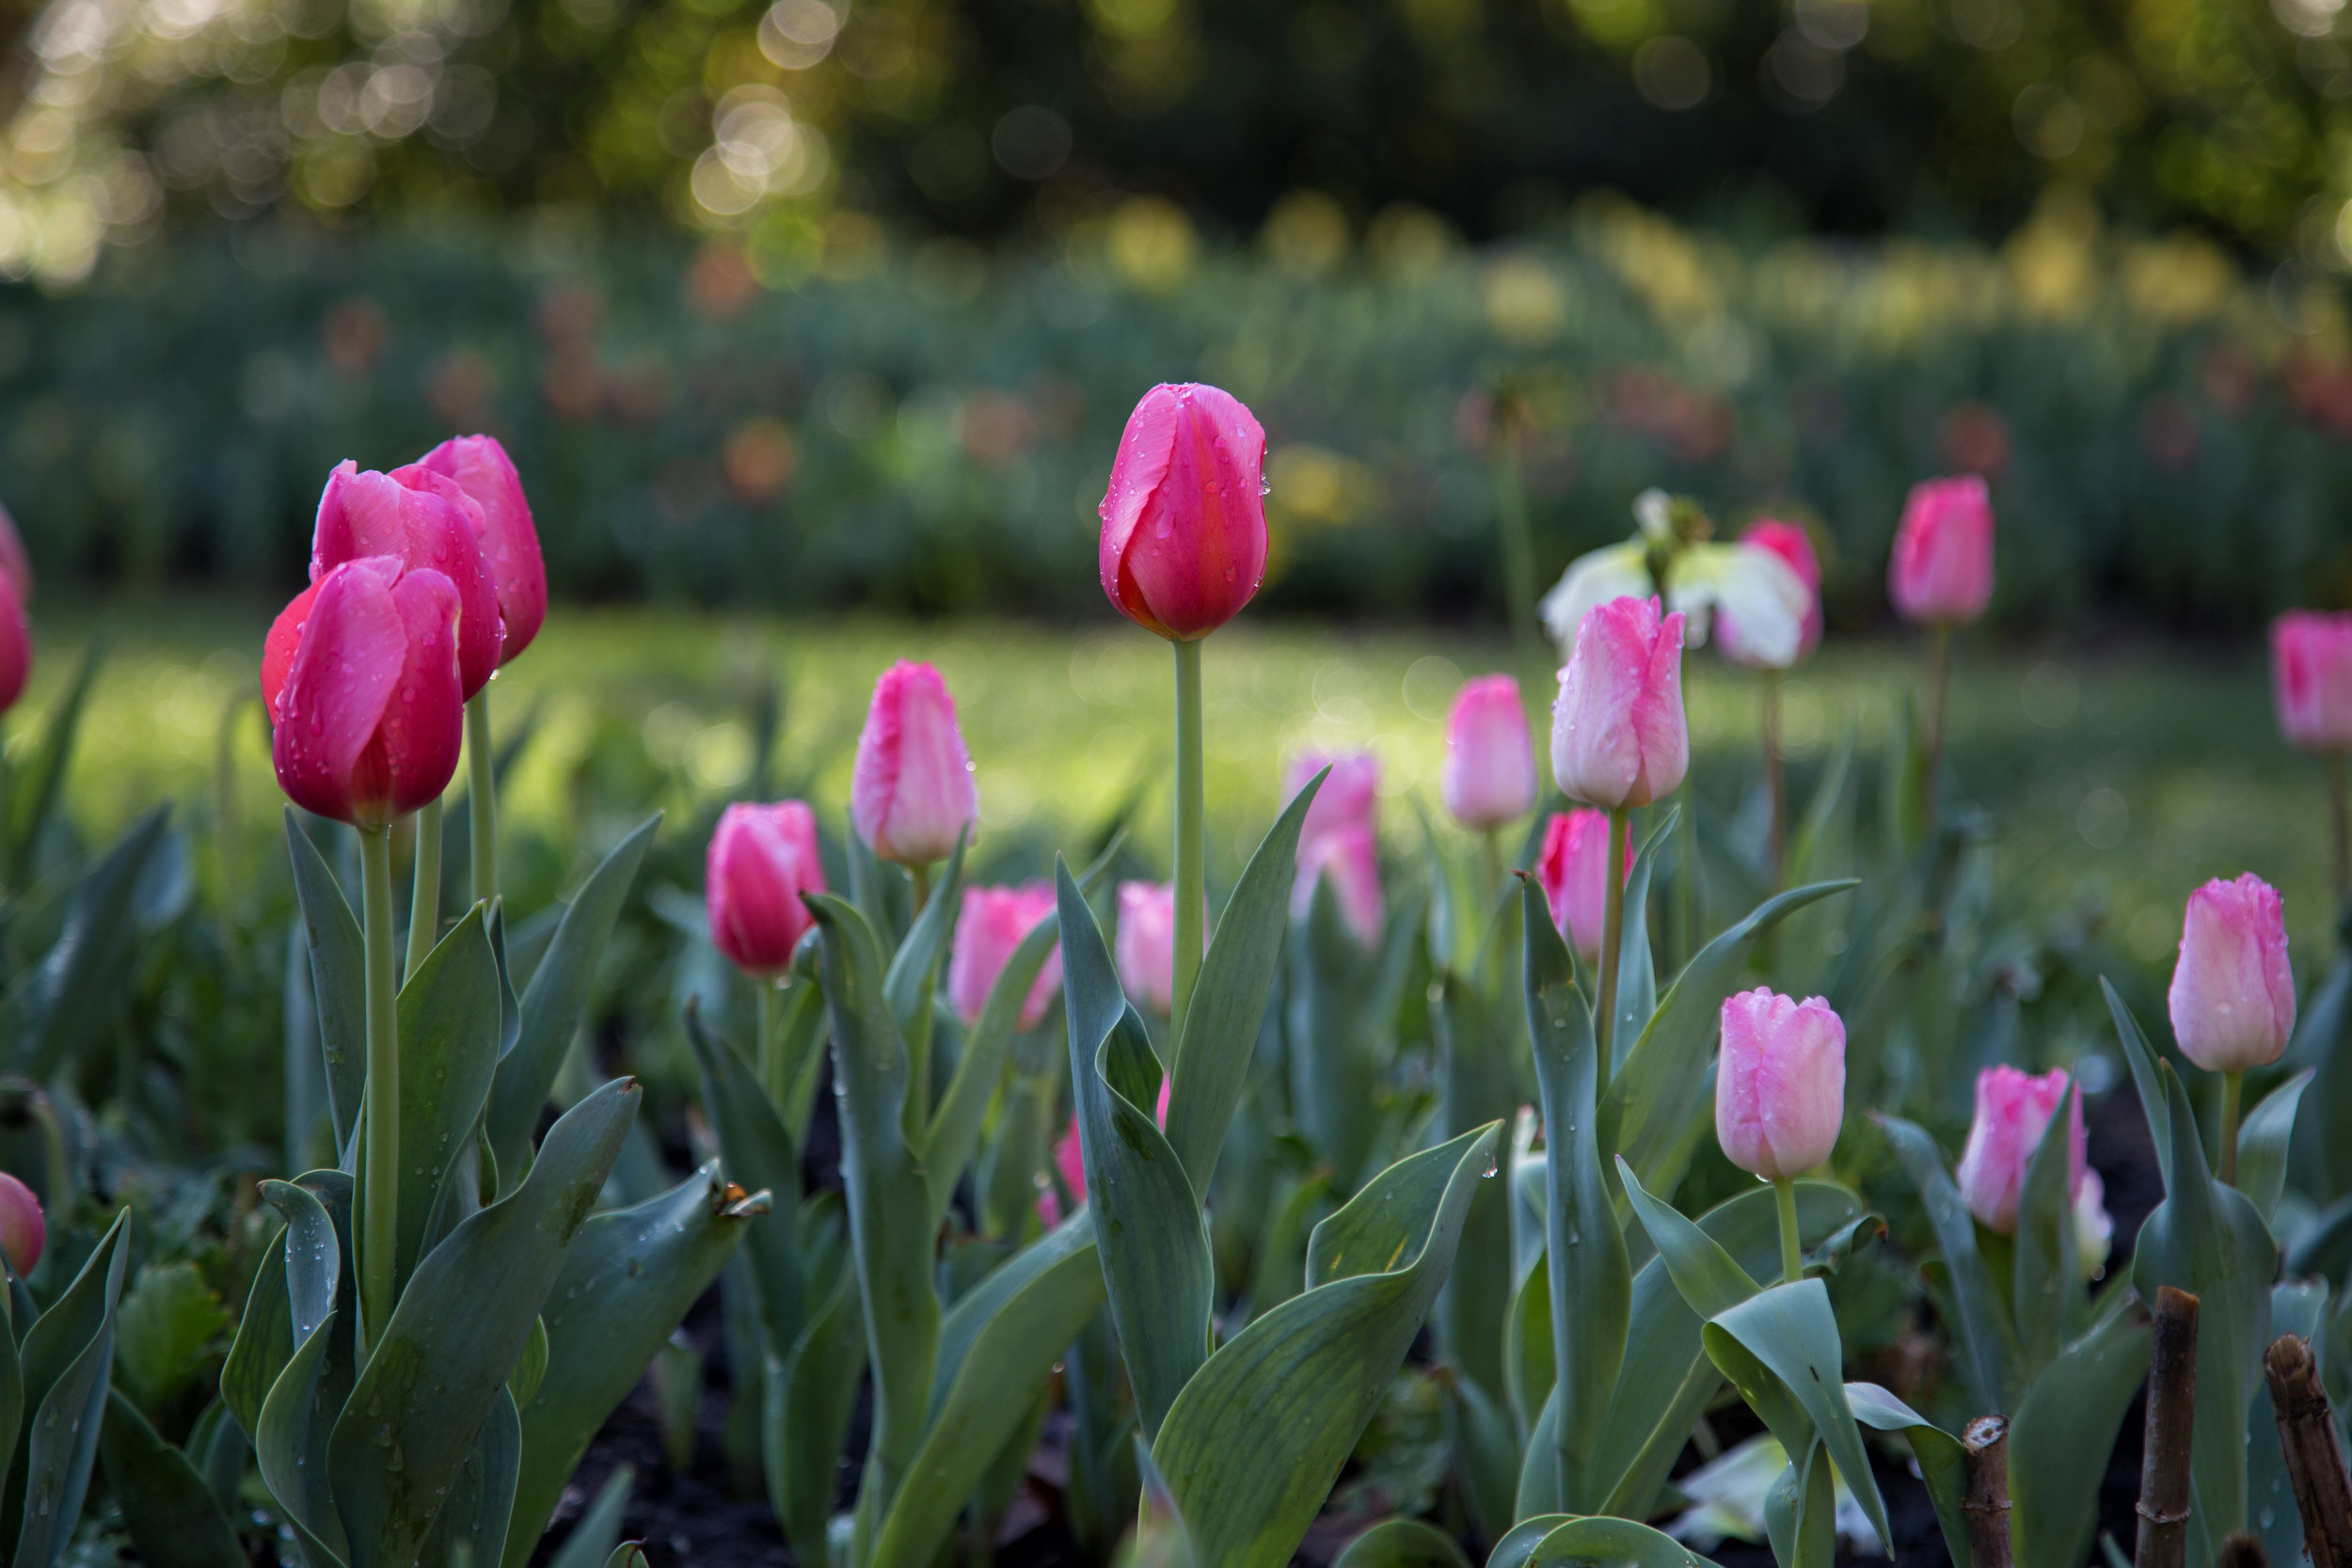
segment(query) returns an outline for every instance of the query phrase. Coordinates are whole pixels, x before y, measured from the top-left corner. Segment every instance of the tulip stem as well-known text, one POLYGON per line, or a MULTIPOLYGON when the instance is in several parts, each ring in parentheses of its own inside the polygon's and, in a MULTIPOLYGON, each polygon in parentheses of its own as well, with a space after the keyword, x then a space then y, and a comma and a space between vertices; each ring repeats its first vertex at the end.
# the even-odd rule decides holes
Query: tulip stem
POLYGON ((1486 896, 1490 901, 1496 897, 1503 880, 1503 863, 1498 831, 1490 826, 1482 832, 1482 867, 1484 872, 1486 896))
POLYGON ((1205 891, 1200 641, 1174 641, 1176 768, 1174 857, 1175 897, 1170 1040, 1181 1053, 1184 1022, 1202 961, 1205 891))
POLYGON ((1795 1283, 1803 1279, 1804 1274, 1795 1188, 1793 1179, 1776 1177, 1772 1181, 1778 1217, 1783 1283, 1795 1283))
POLYGON ((2330 752, 2326 758, 2330 800, 2333 858, 2334 894, 2339 909, 2352 894, 2352 802, 2347 800, 2346 762, 2344 752, 2330 752))
POLYGON ((414 876, 404 979, 416 974, 437 942, 442 863, 443 803, 437 798, 420 808, 416 814, 416 832, 414 876))
POLYGON ((930 887, 930 867, 929 863, 916 863, 908 867, 910 881, 910 929, 914 921, 919 918, 929 902, 930 887))
POLYGON ((1622 805, 1608 812, 1609 830, 1603 879, 1605 888, 1604 923, 1599 961, 1599 981, 1595 1022, 1597 1059, 1607 1072, 1611 1059, 1625 907, 1623 867, 1629 836, 1629 811, 1622 805))
POLYGON ((781 1113, 790 1091, 782 1057, 781 1005, 784 992, 781 983, 761 977, 755 982, 756 994, 756 1064, 758 1076, 772 1103, 781 1113))
POLYGON ((2229 1070, 2222 1074, 2222 1097, 2218 1172, 2220 1180, 2227 1185, 2235 1186, 2242 1099, 2242 1070, 2229 1070))
POLYGON ((1761 672, 1762 759, 1768 796, 1768 895, 1779 892, 1783 884, 1786 848, 1786 789, 1781 730, 1781 672, 1769 669, 1761 672))
POLYGON ((471 889, 474 902, 495 900, 499 895, 495 763, 487 705, 487 687, 465 702, 466 749, 469 773, 471 889))
POLYGON ((389 829, 359 828, 364 916, 366 1054, 364 1103, 364 1198, 359 1239, 361 1363, 380 1339, 392 1310, 398 1222, 399 1169, 399 1069, 389 829))
POLYGON ((1938 803, 1942 752, 1946 726, 1951 634, 1949 625, 1938 623, 1931 631, 1929 653, 1929 698, 1924 752, 1924 770, 1921 783, 1923 821, 1931 832, 1938 822, 1938 803))

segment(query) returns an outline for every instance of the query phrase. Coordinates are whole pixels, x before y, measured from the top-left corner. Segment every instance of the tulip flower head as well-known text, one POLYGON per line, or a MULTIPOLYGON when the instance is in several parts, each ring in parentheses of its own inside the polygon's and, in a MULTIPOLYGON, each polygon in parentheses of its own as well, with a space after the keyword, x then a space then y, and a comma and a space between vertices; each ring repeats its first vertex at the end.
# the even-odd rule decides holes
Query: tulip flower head
POLYGON ((1788 620, 1775 605, 1773 613, 1758 623, 1743 620, 1735 602, 1725 601, 1716 612, 1714 633, 1720 652, 1730 662, 1753 668, 1784 669, 1803 660, 1818 648, 1824 629, 1820 593, 1822 574, 1809 537, 1800 525, 1765 517, 1749 525, 1740 536, 1739 548, 1755 553, 1750 560, 1759 566, 1766 557, 1786 566, 1803 589, 1803 614, 1796 623, 1793 644, 1787 635, 1788 620))
POLYGON ((1158 636, 1179 641, 1201 639, 1228 622, 1250 600, 1263 580, 1268 553, 1263 495, 1264 432, 1248 409, 1224 390, 1205 385, 1161 385, 1150 390, 1133 410, 1122 436, 1100 514, 1099 566, 1103 589, 1119 611, 1158 636))
POLYGON ((2334 752, 2352 749, 2352 614, 2296 610, 2279 617, 2271 626, 2273 689, 2278 723, 2288 743, 2307 752, 2334 752))
POLYGON ((1286 801, 1294 799, 1318 773, 1328 768, 1329 773, 1305 815, 1300 832, 1301 857, 1313 842, 1343 827, 1375 827, 1380 764, 1372 752, 1332 753, 1310 752, 1295 758, 1287 768, 1283 793, 1286 801))
POLYGON ((957 721, 956 705, 937 670, 931 664, 898 661, 878 678, 854 756, 851 788, 851 816, 857 833, 880 858, 908 866, 927 865, 951 854, 959 834, 977 820, 977 802, 972 765, 957 721))
POLYGON ((1384 928, 1385 908, 1375 832, 1366 824, 1350 824, 1329 832, 1302 848, 1292 905, 1293 918, 1304 918, 1311 911, 1317 883, 1327 880, 1348 928, 1367 950, 1378 946, 1384 928))
POLYGON ((1764 988, 1728 997, 1720 1013, 1722 1043, 1716 1095, 1716 1126, 1721 1148, 1733 1164, 1769 1180, 1788 1180, 1828 1159, 1841 1129, 1845 1069, 1845 1032, 1841 1020, 1821 997, 1799 1002, 1764 988))
MULTIPOLYGON (((1119 887, 1119 913, 1115 953, 1119 976, 1127 997, 1140 1009, 1165 1019, 1172 1009, 1175 931, 1175 892, 1173 884, 1138 881, 1124 881, 1119 887)), ((1205 917, 1201 935, 1204 953, 1208 944, 1209 933, 1205 917)))
POLYGON ((1539 785, 1533 744, 1517 680, 1507 674, 1490 674, 1467 681, 1457 694, 1448 717, 1440 786, 1447 807, 1458 822, 1474 832, 1490 831, 1524 816, 1535 804, 1539 785))
POLYGON ((1595 608, 1580 626, 1553 709, 1551 756, 1556 781, 1568 797, 1606 810, 1647 804, 1678 787, 1688 768, 1688 733, 1679 683, 1684 616, 1678 612, 1661 616, 1656 599, 1619 598, 1595 608))
POLYGON ((0 507, 0 579, 5 579, 15 591, 20 607, 28 610, 34 594, 34 574, 28 552, 11 516, 5 507, 0 507))
POLYGON ((496 587, 484 555, 482 510, 451 480, 415 464, 389 474, 360 470, 348 459, 331 473, 319 503, 310 571, 314 585, 335 567, 365 557, 393 557, 409 570, 428 569, 441 575, 453 586, 459 609, 457 658, 463 697, 471 698, 499 667, 502 633, 496 587))
POLYGON ((33 654, 27 615, 14 578, 0 570, 0 712, 11 707, 22 695, 30 674, 33 654))
POLYGON ((2081 1092, 2062 1069, 2036 1076, 2003 1064, 1980 1071, 1976 1085, 1975 1117, 1955 1179, 1970 1213, 1990 1229, 2004 1235, 2015 1234, 2019 1201, 2030 1165, 2051 1123, 2063 1107, 2068 1119, 2068 1158, 2070 1204, 2077 1199, 2088 1175, 2081 1092))
POLYGON ((0 1254, 4 1254, 9 1269, 20 1278, 33 1272, 45 1249, 46 1227, 42 1208, 33 1192, 15 1176, 0 1171, 0 1254))
POLYGON ((814 923, 802 895, 826 891, 813 812, 803 801, 788 800, 770 804, 732 803, 722 815, 707 849, 705 899, 712 941, 722 954, 755 979, 774 982, 789 972, 796 945, 814 923))
POLYGON ((464 722, 457 657, 460 616, 458 592, 446 576, 430 568, 406 568, 397 557, 371 556, 332 567, 282 611, 265 638, 262 672, 263 693, 272 723, 274 762, 280 785, 295 803, 315 814, 364 828, 381 827, 443 794, 457 764, 464 722))
POLYGON ((1978 620, 1989 605, 1994 584, 1994 519, 1985 481, 1972 474, 1922 482, 1911 490, 1904 508, 1889 564, 1889 595, 1899 615, 1918 625, 1959 625, 1978 620))
MULTIPOLYGON (((977 1022, 998 978, 1015 950, 1031 930, 1057 911, 1054 885, 1041 881, 1021 886, 966 887, 951 951, 948 982, 949 1001, 967 1028, 977 1022)), ((1025 1030, 1038 1027, 1061 986, 1061 962, 1057 943, 1045 960, 1022 1005, 1018 1026, 1025 1030)))
POLYGON ((2189 897, 2168 1005, 2177 1043, 2190 1061, 2211 1072, 2240 1071, 2276 1062, 2287 1047, 2297 1013, 2280 897, 2276 890, 2249 872, 2231 881, 2213 879, 2189 897))
POLYGON ((534 640, 544 622, 548 597, 545 566, 532 515, 514 465, 501 444, 493 436, 478 435, 449 439, 426 453, 416 465, 453 481, 480 509, 482 551, 493 581, 504 633, 500 663, 511 662, 534 640))
MULTIPOLYGON (((1597 961, 1603 938, 1607 893, 1606 875, 1609 818, 1602 811, 1584 809, 1554 815, 1549 821, 1536 866, 1537 880, 1545 892, 1553 922, 1581 961, 1589 966, 1597 961)), ((1620 871, 1621 884, 1629 875, 1633 861, 1632 847, 1629 839, 1620 871)))

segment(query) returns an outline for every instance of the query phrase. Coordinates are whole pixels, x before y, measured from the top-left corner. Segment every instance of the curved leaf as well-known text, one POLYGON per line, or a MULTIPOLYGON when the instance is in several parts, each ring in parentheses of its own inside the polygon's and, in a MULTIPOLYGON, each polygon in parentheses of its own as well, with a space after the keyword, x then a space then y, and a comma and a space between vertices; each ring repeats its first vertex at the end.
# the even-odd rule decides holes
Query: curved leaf
POLYGON ((311 991, 338 1152, 348 1149, 356 1133, 365 1081, 365 962, 362 932, 334 875, 304 829, 293 806, 283 814, 294 887, 310 956, 311 991))
POLYGON ((129 1209, 121 1212, 66 1291, 26 1332, 20 1346, 25 1418, 20 1467, 9 1475, 7 1501, 10 1522, 17 1525, 12 1568, 45 1568, 67 1545, 78 1522, 101 1432, 113 1357, 113 1325, 128 1257, 129 1209))
POLYGON ((1971 1561, 1966 1521, 1962 1502, 1964 1479, 1964 1452, 1960 1441, 1924 1418, 1886 1389, 1871 1383, 1847 1383, 1847 1400, 1857 1422, 1874 1429, 1905 1436, 1931 1497, 1953 1564, 1971 1561))
POLYGON ((2250 1200, 2266 1224, 2271 1220, 2284 1189, 2299 1101, 2315 1077, 2318 1069, 2306 1068, 2278 1085, 2246 1117, 2240 1129, 2238 1153, 2238 1187, 2250 1200))
POLYGON ((101 1453, 109 1487, 122 1510, 124 1525, 146 1568, 247 1568, 247 1559, 201 1477, 180 1450, 164 1442, 130 1401, 117 1392, 109 1397, 101 1435, 101 1453))
POLYGON ((169 807, 158 804, 141 816, 74 886, 61 933, 33 974, 18 980, 8 998, 20 1010, 19 1029, 8 1056, 12 1066, 35 1081, 47 1082, 97 1039, 130 998, 122 975, 139 933, 132 911, 141 870, 164 836, 169 807))
POLYGON ((1634 1568, 1714 1568, 1709 1560, 1693 1553, 1663 1533, 1631 1520, 1602 1516, 1576 1516, 1555 1513, 1528 1518, 1504 1536, 1490 1554, 1486 1568, 1547 1568, 1555 1564, 1591 1563, 1600 1568, 1629 1564, 1634 1568))
POLYGON ((1331 1568, 1470 1568, 1470 1560, 1454 1539, 1423 1521, 1406 1518, 1391 1518, 1374 1525, 1353 1538, 1332 1562, 1331 1568))
POLYGON ((770 1498, 798 1560, 814 1562, 825 1560, 826 1527, 833 1510, 837 1465, 866 1364, 866 1334, 854 1267, 846 1256, 835 1256, 834 1277, 797 1340, 780 1359, 769 1362, 764 1387, 763 1433, 770 1498))
MULTIPOLYGON (((1466 1220, 1454 1264, 1436 1308, 1438 1342, 1446 1360, 1498 1399, 1508 1389, 1506 1323, 1497 1306, 1514 1300, 1507 1183, 1479 1189, 1466 1220)), ((1477 988, 1459 976, 1440 969, 1432 985, 1428 1017, 1444 1080, 1438 1134, 1449 1137, 1513 1113, 1518 1102, 1510 1039, 1477 988)))
POLYGON ((1914 1182, 1943 1257, 1972 1404, 1981 1412, 2014 1411, 2018 1401, 2012 1374, 2022 1356, 2012 1326, 1977 1243, 1975 1223, 1933 1140, 1924 1129, 1897 1117, 1881 1115, 1874 1117, 1893 1143, 1899 1159, 1914 1182))
POLYGON ((343 1564, 350 1553, 328 1474, 327 1449, 334 1419, 345 1403, 354 1374, 349 1313, 334 1312, 286 1363, 262 1406, 255 1434, 255 1458, 264 1483, 301 1542, 314 1568, 343 1564))
POLYGON ((1647 899, 1661 851, 1669 841, 1684 808, 1677 803, 1668 806, 1644 838, 1627 878, 1624 893, 1615 1021, 1612 1030, 1613 1060, 1602 1065, 1602 1080, 1613 1078, 1658 1007, 1658 987, 1646 917, 1647 899))
POLYGON ((512 1391, 501 1387, 491 1405, 439 1508, 419 1556, 426 1564, 487 1564, 497 1556, 507 1538, 517 1477, 522 1438, 512 1391))
POLYGON ((2148 1370, 2150 1332, 2144 1321, 2130 1313, 2106 1316, 2059 1354, 2026 1391, 2010 1420, 2008 1441, 2013 1556, 2020 1568, 2079 1568, 2088 1554, 2095 1524, 2099 1487, 2126 1412, 2148 1370))
POLYGON ((474 905, 401 988, 398 1000, 399 1088, 399 1181, 396 1286, 405 1283, 428 1240, 444 1180, 469 1149, 497 1068, 501 1021, 501 984, 495 957, 484 927, 484 906, 474 905))
POLYGON ((613 1557, 623 1519, 635 1479, 634 1467, 625 1463, 615 1467, 563 1545, 549 1560, 549 1568, 599 1568, 613 1557))
MULTIPOLYGON (((884 1000, 914 1063, 917 1083, 926 1083, 933 1020, 932 1003, 939 971, 948 953, 953 931, 961 908, 964 860, 970 833, 969 826, 959 832, 957 843, 925 905, 890 959, 883 980, 884 1000)), ((928 1116, 930 1099, 927 1093, 912 1097, 909 1117, 928 1116)), ((911 1131, 922 1123, 910 1120, 911 1131)))
POLYGON ((2012 1269, 2012 1300, 2020 1356, 2016 1375, 2021 1384, 2028 1384, 2057 1354, 2082 1296, 2074 1221, 2069 1189, 2071 1156, 2067 1117, 2052 1117, 2031 1159, 2019 1194, 2012 1269))
POLYGON ((764 1329, 775 1348, 787 1348, 801 1332, 806 1285, 795 1234, 801 1185, 800 1159, 787 1127, 751 1068, 732 1047, 712 1037, 691 999, 684 1011, 685 1034, 700 1071, 703 1106, 715 1134, 726 1172, 747 1190, 771 1194, 771 1212, 745 1227, 743 1244, 764 1329))

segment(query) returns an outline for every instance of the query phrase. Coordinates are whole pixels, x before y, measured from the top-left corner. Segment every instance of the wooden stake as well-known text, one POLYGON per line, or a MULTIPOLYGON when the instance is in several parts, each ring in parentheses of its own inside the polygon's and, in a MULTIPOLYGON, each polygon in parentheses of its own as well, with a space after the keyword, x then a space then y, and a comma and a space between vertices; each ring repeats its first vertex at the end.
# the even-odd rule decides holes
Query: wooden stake
POLYGON ((2352 1568, 2352 1485, 2331 1412, 2308 1342, 2292 1334, 2280 1336, 2265 1352, 2265 1365, 2285 1465, 2303 1522, 2305 1547, 2313 1568, 2352 1568))
POLYGON ((2170 1287, 2159 1287, 2154 1304, 2152 1357, 2146 1402, 2145 1449, 2140 1495, 2135 1509, 2139 1518, 2135 1556, 2136 1568, 2184 1568, 2189 1505, 2191 1434, 2194 1418, 2199 1301, 2195 1295, 2170 1287))
POLYGON ((2010 1568, 2012 1560, 2010 1526, 2010 1504, 2006 1449, 2008 1423, 2005 1418, 1994 1414, 1972 1420, 1963 1432, 1964 1478, 1962 1503, 1968 1531, 1970 1568, 2010 1568))

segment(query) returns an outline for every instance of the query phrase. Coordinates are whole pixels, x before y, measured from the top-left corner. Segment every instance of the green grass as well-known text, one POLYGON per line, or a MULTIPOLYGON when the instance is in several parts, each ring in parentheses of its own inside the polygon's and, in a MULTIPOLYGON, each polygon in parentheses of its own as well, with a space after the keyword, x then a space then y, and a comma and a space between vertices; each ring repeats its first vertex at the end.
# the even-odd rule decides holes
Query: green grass
MULTIPOLYGON (((923 624, 860 618, 826 623, 660 610, 564 609, 492 689, 501 726, 535 709, 538 727, 508 789, 514 825, 575 855, 651 802, 670 807, 674 823, 742 784, 753 759, 752 693, 773 680, 786 700, 777 776, 800 781, 834 822, 844 808, 852 749, 873 676, 895 657, 936 661, 956 694, 979 777, 982 873, 1004 878, 1043 875, 1049 847, 1077 842, 1138 784, 1149 791, 1138 830, 1148 854, 1167 839, 1170 661, 1165 645, 1107 615, 1075 629, 973 621, 923 624)), ((2002 648, 1989 636, 1961 641, 1950 744, 1964 793, 1988 812, 2004 901, 2058 922, 2104 918, 2123 948, 2153 965, 2169 954, 2185 893, 2204 879, 2251 869, 2281 887, 2306 967, 2326 948, 2328 872, 2322 774, 2276 739, 2259 649, 2217 653, 2164 646, 2094 655, 2002 648)), ((1204 668, 1213 880, 1229 879, 1274 812, 1285 759, 1302 747, 1369 747, 1382 757, 1391 852, 1413 852, 1417 801, 1436 816, 1443 708, 1461 674, 1511 667, 1522 677, 1542 745, 1552 682, 1549 659, 1513 660, 1506 641, 1451 631, 1357 630, 1245 622, 1210 640, 1204 668)), ((228 715, 235 817, 249 833, 270 832, 278 805, 252 684, 267 608, 189 598, 41 608, 39 669, 27 699, 5 723, 19 747, 86 640, 102 628, 109 648, 70 783, 70 805, 87 828, 107 829, 154 799, 207 797, 228 715)), ((1917 646, 1899 639, 1834 646, 1788 681, 1788 729, 1800 800, 1819 757, 1851 725, 1870 750, 1918 677, 1917 646)), ((1755 681, 1701 651, 1688 661, 1687 692, 1703 797, 1726 811, 1753 767, 1755 681)))

